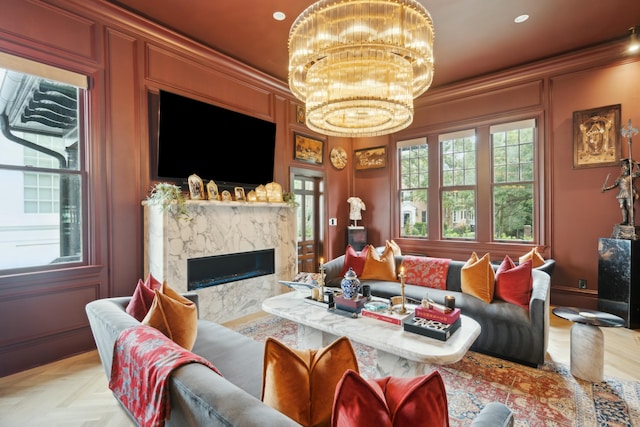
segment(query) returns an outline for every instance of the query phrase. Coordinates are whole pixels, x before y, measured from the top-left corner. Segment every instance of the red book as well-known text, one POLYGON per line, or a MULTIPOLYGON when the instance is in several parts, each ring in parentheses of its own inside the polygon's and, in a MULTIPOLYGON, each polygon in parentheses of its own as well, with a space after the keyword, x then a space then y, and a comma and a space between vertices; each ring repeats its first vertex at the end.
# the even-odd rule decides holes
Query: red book
POLYGON ((432 309, 428 309, 421 306, 415 307, 415 317, 438 321, 442 323, 452 324, 460 318, 461 313, 459 308, 455 308, 455 309, 448 313, 443 313, 439 311, 432 309))
POLYGON ((414 314, 408 311, 406 314, 401 314, 395 313, 391 314, 386 311, 379 311, 379 312, 362 309, 360 313, 363 317, 367 317, 383 321, 396 325, 401 326, 406 318, 414 314))

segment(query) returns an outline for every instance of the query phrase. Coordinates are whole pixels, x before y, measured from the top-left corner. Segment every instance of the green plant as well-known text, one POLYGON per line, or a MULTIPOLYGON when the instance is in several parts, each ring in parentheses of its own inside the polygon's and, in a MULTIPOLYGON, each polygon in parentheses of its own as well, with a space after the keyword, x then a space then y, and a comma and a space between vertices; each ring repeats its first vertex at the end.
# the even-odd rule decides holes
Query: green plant
POLYGON ((187 198, 182 191, 177 185, 166 183, 159 183, 152 187, 151 191, 147 198, 148 203, 152 205, 158 206, 164 211, 168 210, 183 219, 190 220, 191 218, 188 212, 186 205, 187 198))
POLYGON ((295 194, 292 192, 285 192, 283 195, 283 199, 289 206, 294 207, 298 207, 299 203, 295 200, 295 194))

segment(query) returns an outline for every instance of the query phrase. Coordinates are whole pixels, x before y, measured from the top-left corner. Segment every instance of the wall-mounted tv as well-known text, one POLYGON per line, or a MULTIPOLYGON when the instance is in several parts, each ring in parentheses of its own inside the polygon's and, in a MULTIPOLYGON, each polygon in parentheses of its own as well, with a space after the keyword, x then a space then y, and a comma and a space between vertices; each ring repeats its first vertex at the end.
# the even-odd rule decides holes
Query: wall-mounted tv
POLYGON ((149 93, 151 139, 157 141, 156 147, 152 147, 152 178, 185 184, 189 175, 197 174, 205 183, 212 179, 221 188, 239 186, 250 188, 273 181, 276 127, 274 123, 180 95, 161 90, 158 95, 149 93), (153 110, 158 112, 154 119, 153 110))

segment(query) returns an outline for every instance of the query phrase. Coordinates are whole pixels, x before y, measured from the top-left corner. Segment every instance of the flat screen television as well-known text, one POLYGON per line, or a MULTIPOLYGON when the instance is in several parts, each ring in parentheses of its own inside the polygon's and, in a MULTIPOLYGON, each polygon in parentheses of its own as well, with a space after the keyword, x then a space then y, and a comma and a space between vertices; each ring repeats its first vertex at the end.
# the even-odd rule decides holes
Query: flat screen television
POLYGON ((250 189, 273 181, 274 167, 276 124, 271 122, 162 90, 154 98, 150 93, 150 113, 157 105, 157 127, 153 125, 154 118, 150 118, 151 126, 157 128, 157 144, 155 152, 155 179, 171 181, 182 185, 186 183, 189 175, 196 174, 206 183, 212 179, 221 188, 240 186, 250 189))

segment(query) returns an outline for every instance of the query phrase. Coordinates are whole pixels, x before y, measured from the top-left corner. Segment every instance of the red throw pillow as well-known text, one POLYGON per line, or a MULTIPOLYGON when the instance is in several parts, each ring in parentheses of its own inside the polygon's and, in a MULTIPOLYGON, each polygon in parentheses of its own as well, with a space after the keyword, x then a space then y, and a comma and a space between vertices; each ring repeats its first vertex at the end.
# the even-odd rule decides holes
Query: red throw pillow
POLYGON ((360 253, 359 255, 354 248, 350 245, 348 245, 345 252, 345 256, 343 269, 340 276, 344 276, 349 269, 351 267, 357 276, 361 276, 367 256, 369 249, 369 245, 366 245, 360 253))
POLYGON ((532 289, 532 260, 530 259, 523 263, 516 266, 507 254, 497 270, 496 275, 496 283, 495 296, 500 299, 520 306, 528 310, 532 289))
POLYGON ((435 371, 428 375, 408 378, 388 377, 366 381, 357 373, 349 369, 343 376, 336 388, 332 414, 332 427, 398 427, 402 426, 421 427, 430 427, 449 426, 448 405, 445 387, 439 372, 435 371))
POLYGON ((162 284, 150 274, 149 274, 144 282, 140 279, 139 280, 132 296, 126 308, 126 312, 139 321, 142 321, 150 309, 155 297, 155 290, 161 288, 162 284))

